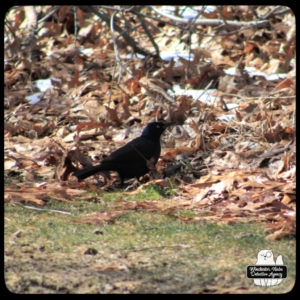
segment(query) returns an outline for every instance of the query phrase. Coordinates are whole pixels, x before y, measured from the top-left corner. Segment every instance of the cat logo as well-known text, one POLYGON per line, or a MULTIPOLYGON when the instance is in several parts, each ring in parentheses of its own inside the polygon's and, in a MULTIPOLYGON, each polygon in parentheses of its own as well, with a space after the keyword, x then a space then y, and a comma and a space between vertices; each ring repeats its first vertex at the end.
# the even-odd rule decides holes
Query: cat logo
POLYGON ((247 266, 247 277, 253 279, 255 285, 259 285, 263 287, 268 287, 280 284, 287 276, 287 266, 284 265, 282 255, 278 256, 275 263, 273 252, 272 253, 272 249, 266 250, 259 250, 258 251, 256 264, 251 266, 247 266))

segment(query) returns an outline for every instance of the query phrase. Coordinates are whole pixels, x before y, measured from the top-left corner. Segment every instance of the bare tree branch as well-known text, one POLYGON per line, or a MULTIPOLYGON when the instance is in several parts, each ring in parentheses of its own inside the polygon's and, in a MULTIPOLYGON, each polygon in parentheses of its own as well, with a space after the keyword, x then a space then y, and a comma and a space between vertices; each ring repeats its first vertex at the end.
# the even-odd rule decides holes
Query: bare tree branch
MULTIPOLYGON (((120 27, 116 24, 114 24, 114 28, 120 33, 128 45, 130 45, 133 49, 135 53, 138 53, 145 56, 154 56, 151 53, 139 47, 134 40, 134 39, 130 37, 127 33, 123 31, 121 27, 120 27)), ((100 12, 93 6, 79 6, 86 10, 88 10, 92 12, 102 19, 102 20, 106 22, 109 27, 110 27, 110 19, 107 15, 100 12)))

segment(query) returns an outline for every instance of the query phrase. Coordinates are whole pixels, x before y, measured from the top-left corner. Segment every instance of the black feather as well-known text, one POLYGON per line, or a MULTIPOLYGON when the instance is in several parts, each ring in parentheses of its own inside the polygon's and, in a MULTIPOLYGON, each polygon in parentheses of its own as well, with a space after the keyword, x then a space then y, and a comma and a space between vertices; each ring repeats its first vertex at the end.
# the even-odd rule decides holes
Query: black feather
POLYGON ((154 166, 157 162, 161 152, 160 137, 166 128, 176 123, 174 122, 165 123, 161 122, 154 122, 147 125, 143 131, 141 136, 132 140, 112 153, 98 165, 74 172, 73 175, 82 180, 99 172, 104 171, 114 171, 118 172, 122 186, 125 178, 132 178, 136 177, 139 181, 139 178, 149 172, 149 169, 147 165, 147 161, 154 157, 154 166))

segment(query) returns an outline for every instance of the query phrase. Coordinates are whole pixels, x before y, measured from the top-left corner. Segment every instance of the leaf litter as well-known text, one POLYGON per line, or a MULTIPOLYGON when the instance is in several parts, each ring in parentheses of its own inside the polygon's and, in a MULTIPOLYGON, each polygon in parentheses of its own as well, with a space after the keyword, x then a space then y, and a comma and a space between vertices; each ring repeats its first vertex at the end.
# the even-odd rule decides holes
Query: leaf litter
MULTIPOLYGON (((139 135, 147 123, 157 120, 178 122, 173 129, 167 131, 162 139, 162 155, 156 166, 149 162, 151 172, 142 179, 143 185, 123 194, 132 195, 145 192, 146 186, 157 186, 166 191, 172 190, 173 196, 166 201, 120 202, 106 212, 87 215, 72 221, 93 224, 113 224, 115 217, 133 210, 171 214, 183 222, 212 222, 229 224, 253 222, 265 222, 268 240, 282 239, 285 235, 295 235, 296 184, 295 127, 295 20, 292 11, 276 14, 272 26, 258 29, 251 28, 223 35, 218 27, 194 24, 200 35, 190 34, 192 49, 189 53, 181 47, 179 28, 166 23, 162 29, 155 20, 156 12, 152 11, 153 20, 147 18, 148 34, 139 27, 130 34, 134 40, 143 32, 140 46, 150 53, 155 43, 145 36, 153 34, 161 53, 165 51, 181 53, 164 60, 153 56, 129 58, 128 40, 119 37, 117 41, 121 62, 116 59, 110 30, 102 19, 83 7, 77 8, 80 31, 75 43, 70 21, 74 17, 70 6, 57 7, 51 22, 43 21, 35 44, 25 51, 20 48, 22 33, 31 34, 24 25, 28 21, 23 7, 12 8, 7 13, 4 77, 4 175, 12 181, 5 188, 5 203, 43 206, 51 199, 71 203, 77 199, 89 199, 83 194, 86 189, 115 189, 117 174, 102 174, 86 179, 86 184, 78 183, 71 174, 77 169, 97 164, 113 151, 139 135), (194 213, 185 218, 174 212, 183 208, 194 213), (201 91, 201 97, 194 98, 187 91, 201 91), (41 89, 41 79, 48 81, 41 89)), ((249 7, 227 6, 221 11, 229 19, 240 14, 239 18, 250 20, 257 18, 249 7)), ((118 19, 128 26, 138 17, 127 12, 118 19)), ((40 17, 48 14, 52 7, 35 7, 40 17)), ((262 7, 256 7, 258 15, 267 13, 262 7)), ((188 45, 188 39, 182 38, 182 43, 188 45)), ((167 22, 167 17, 162 17, 162 22, 167 22)))

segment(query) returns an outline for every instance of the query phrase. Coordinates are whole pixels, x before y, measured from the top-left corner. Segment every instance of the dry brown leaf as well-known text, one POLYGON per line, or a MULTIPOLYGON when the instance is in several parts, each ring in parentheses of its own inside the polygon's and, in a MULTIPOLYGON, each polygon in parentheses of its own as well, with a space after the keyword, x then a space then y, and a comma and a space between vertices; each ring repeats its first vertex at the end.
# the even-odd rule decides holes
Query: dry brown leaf
POLYGON ((95 225, 99 225, 106 224, 106 223, 110 224, 114 223, 115 219, 114 216, 113 218, 109 212, 99 213, 101 212, 95 212, 82 217, 78 217, 78 218, 73 220, 73 222, 78 223, 85 223, 95 225))
POLYGON ((119 124, 121 123, 118 117, 116 109, 113 109, 107 106, 105 106, 106 109, 109 114, 109 116, 112 122, 117 122, 115 123, 119 124))

